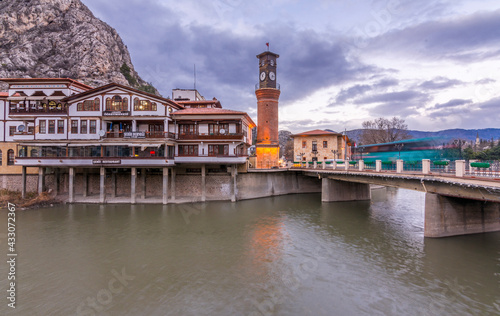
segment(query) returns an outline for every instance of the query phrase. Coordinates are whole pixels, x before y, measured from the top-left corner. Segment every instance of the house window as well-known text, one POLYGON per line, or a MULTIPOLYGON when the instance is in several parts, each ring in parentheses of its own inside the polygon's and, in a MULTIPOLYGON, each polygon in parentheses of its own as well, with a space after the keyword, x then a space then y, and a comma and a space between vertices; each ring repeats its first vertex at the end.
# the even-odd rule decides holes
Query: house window
POLYGON ((77 134, 78 132, 78 121, 76 120, 71 120, 71 133, 73 134, 77 134))
POLYGON ((197 134, 197 125, 193 124, 183 124, 179 125, 179 133, 183 135, 193 135, 197 134))
POLYGON ((14 135, 16 131, 16 127, 14 126, 10 126, 9 129, 9 135, 12 136, 14 135))
POLYGON ((222 155, 227 156, 229 153, 229 145, 209 145, 209 150, 208 155, 211 156, 220 156, 222 155))
POLYGON ((28 134, 32 135, 33 133, 34 135, 34 126, 28 126, 28 134))
POLYGON ((137 111, 156 111, 157 109, 157 105, 155 102, 151 102, 148 100, 139 100, 138 98, 134 98, 134 110, 137 111))
POLYGON ((212 135, 217 135, 222 134, 222 135, 230 133, 229 132, 229 124, 225 123, 227 124, 209 124, 209 134, 212 135))
POLYGON ((39 125, 39 133, 41 134, 45 134, 46 132, 46 120, 40 120, 39 125))
POLYGON ((96 120, 90 120, 89 133, 91 134, 95 134, 96 132, 96 120))
POLYGON ((55 120, 49 120, 49 124, 48 131, 49 134, 55 134, 55 120))
POLYGON ((106 101, 106 111, 128 111, 128 101, 127 97, 123 98, 118 95, 116 95, 111 98, 107 98, 106 101))
POLYGON ((99 98, 95 98, 94 100, 85 100, 83 103, 81 102, 77 104, 77 111, 99 111, 100 109, 100 102, 99 98))
POLYGON ((80 125, 80 133, 83 134, 87 134, 87 120, 81 120, 80 125))
POLYGON ((198 156, 198 145, 179 145, 178 148, 178 155, 181 156, 198 156))
POLYGON ((313 153, 315 151, 317 151, 317 143, 318 142, 314 141, 312 143, 312 149, 313 153))
POLYGON ((57 133, 59 134, 63 134, 64 132, 64 121, 62 120, 58 120, 57 123, 58 127, 57 128, 57 133))
POLYGON ((323 148, 328 148, 328 141, 323 141, 323 148))
POLYGON ((7 165, 14 165, 14 150, 10 149, 8 151, 8 158, 7 165))
POLYGON ((307 146, 307 141, 302 141, 302 148, 306 148, 307 146))

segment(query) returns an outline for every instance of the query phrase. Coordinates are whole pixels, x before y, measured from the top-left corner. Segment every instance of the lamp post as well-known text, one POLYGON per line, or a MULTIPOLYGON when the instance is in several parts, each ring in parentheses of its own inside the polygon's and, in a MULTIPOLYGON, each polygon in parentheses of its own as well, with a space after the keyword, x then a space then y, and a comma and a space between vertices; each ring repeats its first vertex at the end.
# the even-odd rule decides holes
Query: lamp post
POLYGON ((363 147, 359 148, 357 148, 357 150, 361 155, 360 161, 361 160, 363 160, 363 155, 362 157, 363 153, 363 152, 365 148, 363 147))
POLYGON ((333 152, 334 158, 336 161, 337 157, 338 150, 331 150, 332 154, 333 152))
POLYGON ((298 154, 300 155, 301 158, 300 159, 300 164, 302 164, 303 158, 303 156, 306 154, 303 152, 298 154))
POLYGON ((463 144, 461 139, 457 139, 453 141, 455 142, 454 143, 457 147, 458 145, 459 153, 459 158, 461 161, 462 157, 462 148, 461 150, 462 144, 463 144))
POLYGON ((400 159, 400 154, 401 150, 404 146, 404 144, 400 143, 401 144, 396 144, 395 147, 398 151, 399 155, 398 153, 398 159, 400 159))

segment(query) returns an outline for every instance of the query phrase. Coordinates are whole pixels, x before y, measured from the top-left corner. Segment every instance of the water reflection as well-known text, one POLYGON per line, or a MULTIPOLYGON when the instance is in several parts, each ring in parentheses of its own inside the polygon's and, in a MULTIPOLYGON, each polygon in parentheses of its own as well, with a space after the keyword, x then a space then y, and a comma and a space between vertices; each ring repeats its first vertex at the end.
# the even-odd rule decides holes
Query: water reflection
MULTIPOLYGON (((445 315, 477 315, 498 314, 500 275, 500 233, 440 239, 423 239, 423 217, 424 194, 412 191, 381 189, 373 192, 371 202, 321 203, 319 194, 294 195, 228 203, 216 202, 185 205, 107 205, 76 205, 18 213, 19 305, 15 312, 1 309, 3 315, 75 315, 79 306, 97 314, 122 315, 445 315), (86 302, 109 289, 109 281, 117 276, 111 271, 124 271, 133 278, 108 302, 92 309, 86 302)), ((0 265, 0 285, 5 288, 7 272, 5 264, 0 265)), ((6 222, 6 212, 0 211, 2 222, 6 222)), ((0 236, 4 236, 7 227, 1 226, 0 236)), ((2 250, 6 253, 5 239, 1 239, 2 250)))

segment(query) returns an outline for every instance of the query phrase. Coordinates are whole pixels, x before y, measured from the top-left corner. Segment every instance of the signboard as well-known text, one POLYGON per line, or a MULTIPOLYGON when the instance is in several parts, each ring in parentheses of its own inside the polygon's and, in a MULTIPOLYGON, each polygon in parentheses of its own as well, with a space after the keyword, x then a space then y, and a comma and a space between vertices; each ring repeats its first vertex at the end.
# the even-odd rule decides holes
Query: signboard
POLYGON ((104 111, 103 114, 103 116, 130 116, 130 111, 104 111))
POLYGON ((146 133, 142 131, 137 131, 135 132, 124 132, 124 138, 144 138, 146 137, 146 133))
POLYGON ((121 160, 119 159, 94 159, 93 161, 92 159, 92 164, 121 164, 121 160))

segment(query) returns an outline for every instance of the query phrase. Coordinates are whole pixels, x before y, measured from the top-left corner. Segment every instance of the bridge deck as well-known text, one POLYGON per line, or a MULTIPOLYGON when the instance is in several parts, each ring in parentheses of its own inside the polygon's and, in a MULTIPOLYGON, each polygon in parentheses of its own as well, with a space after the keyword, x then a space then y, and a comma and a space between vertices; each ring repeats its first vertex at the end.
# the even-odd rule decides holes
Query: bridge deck
POLYGON ((457 176, 442 174, 427 174, 406 172, 404 173, 399 173, 388 171, 379 172, 371 171, 337 170, 333 170, 302 168, 292 168, 288 171, 302 172, 304 175, 335 180, 363 183, 374 184, 408 189, 454 197, 471 199, 485 201, 500 202, 500 180, 489 178, 455 177, 457 176))

